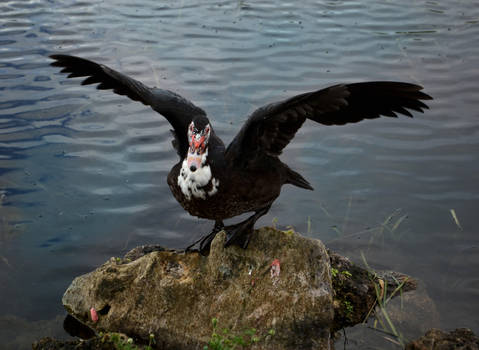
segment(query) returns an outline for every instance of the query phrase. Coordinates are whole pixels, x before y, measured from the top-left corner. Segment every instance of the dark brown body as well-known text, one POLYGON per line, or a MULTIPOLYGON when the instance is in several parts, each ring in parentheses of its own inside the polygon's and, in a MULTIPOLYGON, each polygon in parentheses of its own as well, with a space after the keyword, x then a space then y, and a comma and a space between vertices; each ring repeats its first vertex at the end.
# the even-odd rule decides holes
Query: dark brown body
POLYGON ((173 167, 168 176, 168 184, 174 196, 181 206, 193 216, 214 220, 221 220, 233 217, 265 207, 270 206, 280 194, 282 185, 288 182, 288 168, 278 158, 266 156, 260 161, 236 167, 233 171, 228 171, 228 162, 224 161, 224 155, 216 155, 214 163, 210 164, 213 177, 219 180, 218 192, 212 196, 209 196, 205 199, 193 197, 187 199, 182 192, 177 180, 182 165, 181 161, 173 167))

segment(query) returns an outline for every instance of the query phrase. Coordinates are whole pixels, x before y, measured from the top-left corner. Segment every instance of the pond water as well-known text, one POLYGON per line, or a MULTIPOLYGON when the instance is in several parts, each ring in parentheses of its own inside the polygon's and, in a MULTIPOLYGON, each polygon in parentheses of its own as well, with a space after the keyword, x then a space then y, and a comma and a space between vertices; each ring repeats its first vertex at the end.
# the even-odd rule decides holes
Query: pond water
MULTIPOLYGON (((167 172, 178 159, 170 144, 169 124, 161 116, 137 102, 83 85, 49 66, 49 53, 68 53, 99 61, 151 85, 174 90, 207 110, 217 133, 228 144, 254 108, 292 95, 341 82, 396 80, 421 84, 434 99, 425 114, 415 113, 415 118, 385 118, 339 127, 327 127, 306 123, 281 158, 312 183, 314 192, 286 186, 271 210, 257 225, 293 226, 300 233, 323 240, 330 247, 360 263, 362 251, 372 269, 394 269, 420 279, 430 300, 423 312, 423 327, 438 326, 447 329, 466 326, 479 333, 479 240, 477 220, 479 205, 479 3, 475 1, 409 1, 376 0, 354 1, 187 1, 13 0, 0 3, 0 311, 0 336, 6 349, 30 348, 31 341, 46 335, 68 338, 61 325, 65 315, 60 298, 74 277, 91 270, 112 256, 121 256, 136 245, 157 243, 171 247, 183 247, 211 229, 212 223, 189 216, 172 197, 166 184, 167 172)), ((371 330, 362 326, 346 330, 349 341, 345 348, 398 348, 379 335, 365 344, 371 330)), ((409 338, 418 335, 406 328, 400 330, 409 338)))

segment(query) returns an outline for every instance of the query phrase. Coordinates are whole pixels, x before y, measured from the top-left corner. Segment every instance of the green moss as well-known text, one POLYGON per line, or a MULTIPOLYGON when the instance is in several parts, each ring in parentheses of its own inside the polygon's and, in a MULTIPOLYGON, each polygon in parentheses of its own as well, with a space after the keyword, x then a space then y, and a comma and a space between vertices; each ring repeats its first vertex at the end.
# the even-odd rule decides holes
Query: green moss
POLYGON ((332 267, 331 270, 331 274, 333 279, 334 279, 340 276, 338 275, 340 274, 346 278, 350 278, 352 277, 352 273, 346 270, 341 271, 341 272, 337 269, 332 267))
POLYGON ((345 314, 348 319, 352 320, 352 318, 354 310, 353 305, 347 300, 345 300, 344 299, 343 304, 345 308, 345 314))
POLYGON ((213 317, 212 322, 213 331, 208 344, 203 347, 203 350, 222 350, 245 349, 249 348, 253 345, 262 341, 267 342, 271 337, 275 335, 275 330, 271 328, 265 336, 261 336, 257 335, 257 331, 255 328, 251 328, 239 333, 234 333, 229 329, 225 328, 221 330, 218 330, 218 319, 213 317))
POLYGON ((101 343, 105 344, 109 344, 113 345, 114 349, 119 350, 152 350, 155 343, 156 345, 154 334, 149 334, 149 341, 148 345, 136 345, 133 339, 128 337, 124 334, 112 332, 106 333, 100 333, 99 336, 101 339, 101 343))

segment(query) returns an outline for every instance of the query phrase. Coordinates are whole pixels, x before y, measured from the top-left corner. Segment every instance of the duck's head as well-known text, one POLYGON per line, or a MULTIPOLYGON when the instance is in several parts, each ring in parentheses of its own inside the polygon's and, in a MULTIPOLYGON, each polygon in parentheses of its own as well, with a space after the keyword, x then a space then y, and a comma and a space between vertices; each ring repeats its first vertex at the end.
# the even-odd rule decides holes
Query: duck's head
POLYGON ((195 119, 189 124, 188 131, 188 137, 189 147, 187 155, 187 165, 190 171, 194 172, 201 167, 206 164, 207 160, 208 152, 208 144, 210 137, 211 132, 211 128, 208 119, 205 117, 200 117, 195 119))

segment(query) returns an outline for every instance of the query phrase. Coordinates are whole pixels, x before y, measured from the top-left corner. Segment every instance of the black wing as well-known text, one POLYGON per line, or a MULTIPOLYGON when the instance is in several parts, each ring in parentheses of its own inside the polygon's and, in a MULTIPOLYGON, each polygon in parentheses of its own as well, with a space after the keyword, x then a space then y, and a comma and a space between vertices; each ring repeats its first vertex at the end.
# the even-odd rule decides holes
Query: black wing
POLYGON ((373 119, 382 116, 397 117, 397 113, 412 117, 408 109, 420 112, 428 108, 421 100, 428 100, 433 99, 421 91, 421 86, 408 83, 394 82, 365 82, 360 83, 335 85, 321 90, 301 94, 282 101, 264 106, 254 111, 238 134, 228 147, 227 154, 228 159, 232 160, 247 159, 255 155, 263 153, 272 156, 279 156, 301 126, 307 118, 326 125, 342 125, 348 123, 353 123, 366 119, 373 119))
POLYGON ((140 82, 101 64, 85 59, 73 56, 56 54, 49 57, 55 60, 50 66, 59 67, 63 67, 61 73, 70 73, 67 78, 82 77, 88 77, 80 84, 85 85, 99 83, 97 88, 102 90, 111 89, 117 94, 126 96, 135 101, 139 101, 161 114, 168 120, 174 129, 176 142, 173 143, 180 157, 185 156, 188 148, 187 135, 187 128, 192 119, 197 115, 207 115, 203 110, 184 98, 172 91, 149 87, 140 82))

